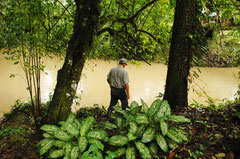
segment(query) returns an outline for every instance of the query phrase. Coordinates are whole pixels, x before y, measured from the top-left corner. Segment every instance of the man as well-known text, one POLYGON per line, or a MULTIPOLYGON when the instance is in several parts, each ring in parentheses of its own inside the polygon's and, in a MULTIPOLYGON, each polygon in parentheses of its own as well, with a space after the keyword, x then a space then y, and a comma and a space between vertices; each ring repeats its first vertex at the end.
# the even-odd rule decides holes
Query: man
POLYGON ((128 72, 123 68, 125 68, 127 64, 127 60, 125 58, 121 58, 119 61, 119 65, 116 67, 111 69, 108 75, 107 76, 107 80, 110 86, 111 90, 111 99, 110 104, 108 110, 108 120, 110 120, 110 116, 112 111, 112 107, 116 105, 119 99, 121 101, 122 109, 125 110, 128 106, 128 99, 130 98, 129 89, 129 84, 127 83, 131 82, 129 80, 128 72))

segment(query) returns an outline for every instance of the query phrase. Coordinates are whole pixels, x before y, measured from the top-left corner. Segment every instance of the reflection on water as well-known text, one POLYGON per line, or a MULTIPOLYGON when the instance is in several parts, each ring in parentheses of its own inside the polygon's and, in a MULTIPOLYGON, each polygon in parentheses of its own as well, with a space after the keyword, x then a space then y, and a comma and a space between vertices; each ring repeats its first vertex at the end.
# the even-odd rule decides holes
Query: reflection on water
MULTIPOLYGON (((195 92, 204 91, 211 97, 218 99, 228 98, 228 99, 232 98, 238 89, 238 80, 237 76, 238 68, 200 68, 202 73, 200 75, 199 79, 197 79, 190 85, 189 98, 189 102, 191 103, 193 98, 201 103, 205 103, 205 96, 201 97, 195 92)), ((117 65, 117 61, 112 61, 108 62, 103 60, 90 60, 85 65, 83 72, 83 76, 77 90, 77 95, 81 97, 80 107, 91 106, 96 103, 100 105, 108 106, 110 99, 110 89, 106 80, 106 76, 111 68, 117 65)), ((164 93, 164 87, 166 78, 167 66, 160 64, 153 64, 150 66, 143 62, 139 67, 129 64, 126 68, 129 73, 130 81, 130 93, 131 97, 130 102, 134 100, 140 103, 140 98, 146 101, 149 106, 155 98, 160 92, 164 93)), ((24 73, 19 65, 12 65, 12 63, 4 59, 2 55, 0 57, 1 62, 0 65, 0 101, 1 99, 0 108, 0 116, 3 112, 7 112, 10 108, 10 105, 13 105, 16 99, 28 100, 28 93, 26 90, 26 83, 24 80, 24 73), (17 74, 15 78, 9 78, 9 74, 17 74)), ((61 67, 63 62, 56 59, 49 59, 45 61, 46 66, 45 71, 48 74, 42 73, 41 82, 42 97, 44 101, 48 100, 50 91, 51 93, 55 87, 57 72, 61 67)), ((197 68, 192 69, 197 72, 197 68)))

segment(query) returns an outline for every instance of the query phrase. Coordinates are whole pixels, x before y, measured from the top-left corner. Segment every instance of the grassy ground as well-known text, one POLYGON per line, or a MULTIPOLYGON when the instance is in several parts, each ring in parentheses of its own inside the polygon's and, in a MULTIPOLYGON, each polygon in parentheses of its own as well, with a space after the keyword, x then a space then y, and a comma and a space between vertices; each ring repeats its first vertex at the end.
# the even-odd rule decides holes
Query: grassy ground
POLYGON ((40 137, 36 132, 36 130, 32 124, 31 121, 33 120, 29 118, 30 114, 20 113, 13 113, 7 120, 6 118, 1 122, 0 141, 0 158, 3 159, 36 159, 40 158, 40 157, 35 146, 37 143, 40 137))
MULTIPOLYGON (((231 104, 224 108, 215 110, 208 108, 198 108, 188 107, 177 109, 173 113, 186 116, 191 119, 191 123, 183 125, 181 126, 187 127, 190 141, 167 153, 160 153, 159 158, 199 158, 226 159, 224 158, 232 159, 236 159, 240 158, 240 104, 236 103, 235 104, 231 104)), ((20 111, 17 109, 1 122, 0 127, 1 127, 0 136, 0 158, 3 159, 32 159, 45 158, 39 156, 38 149, 35 145, 41 138, 40 134, 34 127, 28 111, 20 111)), ((99 125, 106 120, 106 111, 99 107, 94 107, 92 108, 87 108, 81 109, 76 116, 80 119, 89 116, 94 116, 99 125)))

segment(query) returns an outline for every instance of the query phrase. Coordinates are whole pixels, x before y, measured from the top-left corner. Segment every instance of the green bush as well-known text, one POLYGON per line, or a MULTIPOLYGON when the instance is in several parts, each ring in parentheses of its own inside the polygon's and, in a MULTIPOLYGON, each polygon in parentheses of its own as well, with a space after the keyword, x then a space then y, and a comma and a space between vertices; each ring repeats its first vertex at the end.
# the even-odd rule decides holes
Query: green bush
POLYGON ((17 135, 21 134, 21 135, 25 133, 26 133, 26 129, 22 127, 15 128, 13 127, 7 126, 3 124, 0 129, 0 137, 3 137, 17 135))
MULTIPOLYGON (((105 123, 104 127, 108 129, 117 131, 119 133, 109 138, 108 144, 124 149, 127 153, 116 153, 119 155, 116 157, 121 157, 120 155, 126 154, 126 158, 135 158, 140 155, 143 158, 151 158, 151 154, 157 155, 159 148, 164 152, 168 152, 170 147, 171 149, 176 148, 178 144, 182 144, 183 142, 188 141, 186 134, 181 130, 173 126, 174 123, 180 123, 189 122, 191 121, 183 116, 173 115, 172 116, 170 107, 167 101, 161 101, 159 98, 152 103, 150 109, 147 105, 142 99, 140 107, 136 101, 132 102, 129 110, 122 110, 121 107, 117 106, 114 107, 115 112, 111 117, 114 123, 105 123), (171 124, 172 126, 168 126, 171 124)), ((118 148, 115 152, 119 152, 118 148)))
POLYGON ((70 158, 75 159, 82 155, 87 158, 96 156, 100 159, 102 159, 98 157, 101 156, 102 158, 102 153, 104 146, 101 141, 108 140, 108 134, 104 130, 98 129, 94 129, 93 124, 97 121, 92 117, 88 117, 80 123, 76 118, 75 114, 71 113, 66 121, 58 122, 61 126, 59 127, 55 125, 44 125, 40 128, 46 132, 42 134, 44 138, 37 144, 40 148, 39 152, 41 156, 49 151, 49 158, 53 158, 64 157, 64 159, 70 158), (90 148, 87 150, 88 146, 90 148))
POLYGON ((4 113, 4 117, 9 118, 11 118, 14 113, 19 114, 23 113, 27 114, 30 113, 31 107, 31 106, 30 102, 24 102, 19 99, 18 98, 15 102, 15 104, 11 106, 11 109, 9 113, 4 113))
POLYGON ((190 122, 190 119, 177 115, 172 115, 170 107, 167 101, 161 101, 159 98, 152 103, 150 109, 142 99, 140 107, 136 101, 132 102, 128 110, 122 110, 120 106, 115 106, 114 111, 111 116, 112 122, 107 122, 103 123, 102 129, 93 126, 96 121, 91 115, 80 122, 76 119, 76 115, 72 113, 69 116, 66 121, 59 122, 60 127, 53 125, 44 125, 40 128, 46 133, 43 133, 44 139, 38 143, 40 155, 42 155, 49 152, 48 158, 53 158, 64 157, 64 159, 71 158, 97 159, 101 159, 104 157, 107 159, 112 159, 122 157, 129 159, 132 158, 152 158, 153 155, 157 156, 160 149, 166 153, 171 149, 175 149, 178 145, 188 141, 186 134, 180 129, 176 127, 176 123, 190 122), (111 151, 104 149, 105 145, 111 145, 111 151), (115 132, 110 135, 110 131, 115 132))

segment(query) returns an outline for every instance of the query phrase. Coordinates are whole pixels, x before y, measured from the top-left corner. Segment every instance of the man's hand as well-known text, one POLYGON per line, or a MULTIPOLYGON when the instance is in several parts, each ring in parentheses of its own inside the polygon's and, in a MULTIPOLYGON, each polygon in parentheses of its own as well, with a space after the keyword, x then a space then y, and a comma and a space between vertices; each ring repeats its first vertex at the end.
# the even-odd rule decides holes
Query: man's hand
POLYGON ((130 99, 130 94, 127 94, 127 100, 130 99))
POLYGON ((130 97, 129 88, 129 84, 127 83, 125 83, 125 88, 127 96, 127 99, 131 98, 130 97))

